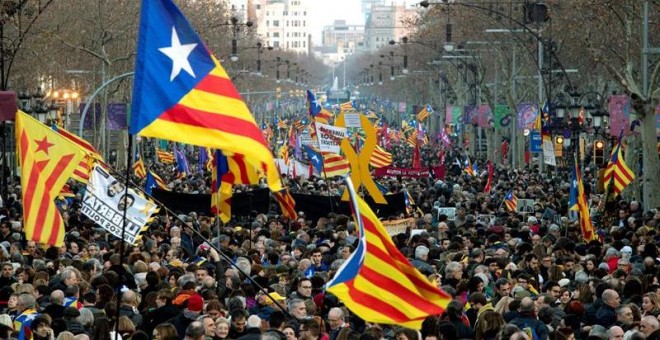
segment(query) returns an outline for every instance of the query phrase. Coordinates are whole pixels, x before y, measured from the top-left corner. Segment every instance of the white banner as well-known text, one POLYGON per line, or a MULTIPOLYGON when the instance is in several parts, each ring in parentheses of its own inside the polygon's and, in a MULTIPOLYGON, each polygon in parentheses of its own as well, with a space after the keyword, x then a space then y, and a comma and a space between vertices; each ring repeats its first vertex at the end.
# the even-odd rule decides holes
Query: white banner
POLYGON ((314 140, 311 137, 308 129, 304 129, 299 135, 299 140, 300 138, 301 145, 306 146, 316 146, 316 144, 314 140))
POLYGON ((139 195, 132 189, 128 188, 128 193, 125 193, 125 186, 97 165, 92 171, 83 200, 81 212, 97 224, 115 236, 121 239, 122 231, 124 210, 126 210, 126 218, 125 241, 133 245, 139 238, 140 232, 149 220, 152 214, 158 211, 157 205, 139 195))
POLYGON ((347 131, 345 127, 337 127, 329 125, 316 122, 315 124, 316 126, 317 137, 319 142, 319 149, 324 152, 329 152, 338 154, 340 150, 341 141, 347 136, 347 131))
POLYGON ((556 166, 556 162, 554 146, 552 140, 550 139, 544 138, 543 141, 543 151, 544 163, 549 165, 556 166))
POLYGON ((358 113, 353 113, 349 114, 344 114, 345 120, 345 124, 347 128, 360 128, 361 126, 360 114, 358 113))

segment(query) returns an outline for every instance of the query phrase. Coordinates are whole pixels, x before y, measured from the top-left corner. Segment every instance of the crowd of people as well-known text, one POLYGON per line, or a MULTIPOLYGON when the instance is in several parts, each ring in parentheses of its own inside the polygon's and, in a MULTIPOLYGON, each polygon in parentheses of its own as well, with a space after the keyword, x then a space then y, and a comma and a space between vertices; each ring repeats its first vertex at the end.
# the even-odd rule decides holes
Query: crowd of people
MULTIPOLYGON (((0 338, 39 339, 237 339, 297 340, 394 339, 660 339, 660 298, 658 232, 660 209, 644 210, 637 201, 620 197, 602 211, 592 175, 584 174, 599 240, 583 242, 578 222, 569 217, 570 173, 559 170, 548 176, 529 166, 518 171, 497 163, 490 192, 484 193, 487 176, 483 172, 473 176, 461 171, 465 152, 457 148, 445 152, 446 178, 378 178, 378 182, 393 194, 407 189, 417 205, 412 213, 421 232, 392 234, 395 245, 423 275, 453 297, 443 314, 427 317, 420 331, 363 321, 323 288, 353 251, 359 236, 351 216, 332 213, 313 221, 301 211, 296 221, 285 220, 277 210, 253 216, 249 227, 232 222, 217 228, 216 218, 195 212, 158 215, 135 244, 122 247, 119 240, 83 216, 80 211, 84 185, 72 182, 71 189, 77 195, 59 203, 66 226, 65 247, 55 248, 26 240, 23 228, 20 181, 10 182, 0 210, 0 338), (534 200, 533 211, 508 211, 502 200, 510 189, 517 198, 534 200), (441 213, 445 207, 455 208, 455 217, 441 213), (605 219, 605 211, 616 209, 615 219, 605 219)), ((208 173, 177 179, 172 168, 154 162, 147 165, 168 181, 171 190, 188 193, 208 193, 211 187, 208 173)), ((285 184, 293 190, 325 195, 343 190, 341 179, 288 178, 285 184)), ((390 148, 398 165, 407 165, 411 154, 401 143, 390 148)), ((433 145, 424 147, 425 167, 439 163, 440 146, 433 145)), ((403 211, 383 219, 398 219, 407 214, 403 211)), ((251 190, 248 185, 235 190, 251 190)))

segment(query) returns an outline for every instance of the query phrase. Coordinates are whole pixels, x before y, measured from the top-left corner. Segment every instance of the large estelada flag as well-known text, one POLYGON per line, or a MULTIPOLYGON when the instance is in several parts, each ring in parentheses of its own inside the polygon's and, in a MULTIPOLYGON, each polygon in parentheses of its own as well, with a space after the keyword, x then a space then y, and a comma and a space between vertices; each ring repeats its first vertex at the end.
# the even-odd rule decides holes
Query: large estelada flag
POLYGON ((373 323, 394 324, 419 330, 423 321, 429 316, 442 314, 447 305, 451 300, 451 296, 434 285, 415 268, 401 253, 394 244, 382 224, 363 199, 358 196, 347 178, 352 207, 359 230, 359 243, 356 249, 340 268, 332 279, 326 285, 327 291, 337 296, 347 308, 364 320, 373 323))
POLYGON ((85 152, 79 147, 48 127, 23 112, 19 111, 16 116, 16 136, 21 174, 21 183, 23 203, 24 226, 27 239, 41 243, 63 247, 65 230, 63 218, 53 200, 59 195, 69 178, 71 178, 81 162, 85 159, 85 152))
POLYGON ((222 150, 226 155, 241 154, 254 167, 263 172, 272 191, 282 191, 282 186, 272 153, 252 115, 222 66, 201 40, 185 17, 171 0, 143 0, 142 5, 135 72, 130 133, 222 150))

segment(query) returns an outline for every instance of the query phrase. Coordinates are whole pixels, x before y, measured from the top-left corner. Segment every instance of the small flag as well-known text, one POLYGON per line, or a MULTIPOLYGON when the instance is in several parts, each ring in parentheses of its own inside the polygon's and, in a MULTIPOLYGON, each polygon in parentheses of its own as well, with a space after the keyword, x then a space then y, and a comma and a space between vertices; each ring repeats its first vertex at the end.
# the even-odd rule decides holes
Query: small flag
POLYGON ((506 195, 504 200, 507 207, 509 211, 516 211, 517 205, 517 201, 518 201, 517 197, 513 194, 512 190, 509 190, 509 191, 506 195))
POLYGON ((175 153, 177 162, 177 172, 183 177, 188 176, 191 174, 189 166, 188 161, 185 155, 181 150, 177 149, 175 149, 175 153))
POLYGON ((141 157, 139 155, 137 160, 133 165, 133 167, 134 175, 140 179, 144 179, 146 176, 146 169, 141 157))
POLYGON ((297 220, 297 213, 295 209, 295 202, 289 191, 285 189, 279 192, 272 192, 277 201, 280 207, 283 216, 291 220, 297 220))
POLYGON ((584 189, 581 174, 579 167, 579 163, 577 160, 577 154, 574 158, 574 171, 576 175, 577 183, 577 202, 576 206, 573 206, 572 209, 577 209, 579 216, 580 225, 583 238, 586 242, 596 239, 596 235, 591 221, 588 201, 584 189))
POLYGON ((488 161, 487 164, 488 177, 487 182, 484 188, 484 193, 490 193, 490 192, 492 189, 492 182, 494 173, 494 169, 493 165, 491 161, 488 161))
POLYGON ((148 171, 146 177, 145 187, 145 191, 148 195, 152 195, 153 188, 158 187, 156 188, 162 189, 168 191, 170 191, 163 179, 156 174, 151 171, 148 171))
POLYGON ((623 153, 621 149, 621 145, 623 136, 623 129, 621 132, 616 146, 612 152, 607 166, 605 170, 603 179, 608 193, 613 192, 615 197, 621 193, 636 177, 634 173, 627 165, 623 156, 623 153))
POLYGON ((423 122, 428 116, 434 112, 434 111, 431 105, 429 104, 426 105, 426 106, 422 108, 420 112, 418 113, 416 117, 419 122, 423 122))
POLYGON ((158 161, 164 164, 173 164, 175 160, 174 155, 175 154, 156 148, 156 153, 158 161))
POLYGON ((370 162, 369 163, 372 167, 376 168, 380 168, 388 166, 392 164, 392 154, 386 151, 377 144, 370 158, 370 162))
POLYGON ((349 111, 353 109, 354 109, 353 104, 351 101, 347 101, 349 102, 342 103, 339 105, 340 109, 340 112, 349 111))

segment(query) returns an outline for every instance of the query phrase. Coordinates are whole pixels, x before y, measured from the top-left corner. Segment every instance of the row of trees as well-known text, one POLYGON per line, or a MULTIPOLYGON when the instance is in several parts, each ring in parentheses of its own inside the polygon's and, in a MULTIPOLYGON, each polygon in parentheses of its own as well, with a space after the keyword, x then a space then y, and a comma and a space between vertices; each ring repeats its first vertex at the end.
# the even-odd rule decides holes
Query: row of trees
MULTIPOLYGON (((607 110, 607 99, 611 93, 625 93, 632 97, 636 118, 641 122, 640 146, 643 150, 643 174, 639 174, 644 188, 644 201, 651 207, 660 206, 660 177, 643 175, 660 172, 657 149, 656 120, 656 108, 660 94, 660 55, 649 54, 647 78, 643 78, 644 5, 648 6, 650 28, 649 47, 660 47, 660 36, 658 30, 660 19, 660 0, 586 0, 569 2, 547 2, 547 19, 534 22, 521 2, 502 1, 488 2, 470 1, 431 5, 415 22, 405 23, 416 28, 406 41, 398 41, 384 49, 370 55, 357 56, 350 66, 354 84, 358 85, 361 93, 419 104, 429 102, 435 106, 477 104, 505 104, 514 109, 519 102, 552 100, 568 91, 597 92, 603 100, 600 104, 607 110), (449 37, 455 50, 449 53, 443 48, 449 37), (408 74, 403 74, 403 54, 408 58, 408 74), (539 92, 538 74, 541 68, 543 75, 542 88, 539 92), (390 80, 390 65, 395 67, 395 80, 390 80), (374 86, 365 86, 372 75, 376 80, 374 86), (542 62, 538 60, 538 43, 542 46, 542 62), (377 84, 381 71, 383 75, 383 86, 377 84), (577 73, 566 73, 565 69, 578 69, 577 73), (646 92, 642 79, 648 79, 646 92)), ((491 130, 487 132, 490 146, 499 146, 500 135, 491 130)), ((490 159, 495 157, 500 147, 490 147, 488 153, 490 159)), ((518 150, 524 146, 518 141, 518 150)))

